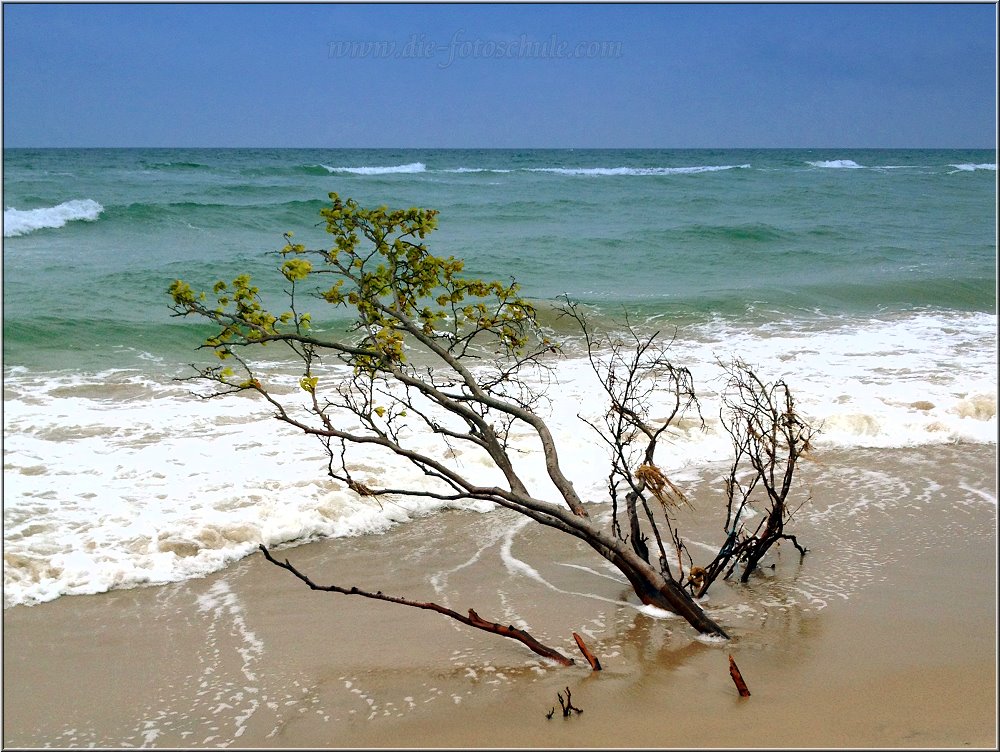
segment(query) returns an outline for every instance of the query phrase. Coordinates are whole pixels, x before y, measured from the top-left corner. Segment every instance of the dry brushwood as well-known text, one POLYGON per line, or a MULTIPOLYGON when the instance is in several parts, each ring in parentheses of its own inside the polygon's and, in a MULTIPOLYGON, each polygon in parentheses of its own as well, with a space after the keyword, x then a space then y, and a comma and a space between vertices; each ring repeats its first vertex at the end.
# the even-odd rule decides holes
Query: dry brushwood
POLYGON ((723 399, 723 425, 731 437, 735 458, 726 477, 727 511, 724 529, 726 540, 714 559, 703 569, 700 584, 694 591, 696 596, 704 595, 713 582, 725 571, 725 578, 730 577, 739 566, 742 570, 739 581, 746 583, 768 550, 781 540, 789 540, 803 557, 806 551, 794 536, 785 532, 785 527, 801 505, 793 507, 788 503, 797 462, 810 451, 815 430, 798 413, 791 391, 783 380, 766 385, 745 362, 735 359, 722 364, 730 378, 723 399), (763 502, 767 505, 756 527, 751 530, 744 525, 749 512, 763 502))
POLYGON ((565 699, 561 693, 557 693, 557 698, 562 710, 563 717, 569 717, 572 711, 578 714, 583 713, 583 710, 573 705, 571 699, 571 692, 568 686, 564 690, 566 694, 565 699))
POLYGON ((678 507, 682 505, 693 506, 683 493, 659 468, 652 464, 643 464, 638 467, 634 474, 638 481, 645 484, 657 500, 665 507, 678 507))

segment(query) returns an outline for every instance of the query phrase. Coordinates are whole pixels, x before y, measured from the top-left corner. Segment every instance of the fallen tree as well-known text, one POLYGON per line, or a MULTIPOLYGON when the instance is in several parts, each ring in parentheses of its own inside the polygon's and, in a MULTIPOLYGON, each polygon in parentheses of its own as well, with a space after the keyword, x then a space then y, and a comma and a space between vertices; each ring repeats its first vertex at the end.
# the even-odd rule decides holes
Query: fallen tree
MULTIPOLYGON (((549 426, 539 415, 551 366, 561 349, 539 328, 535 306, 520 295, 518 284, 463 277, 463 261, 431 255, 423 240, 436 228, 437 211, 369 209, 330 193, 331 205, 321 212, 333 241, 331 249, 307 249, 287 234, 280 267, 289 307, 278 315, 268 310, 261 292, 246 275, 216 283, 210 296, 179 280, 170 285, 173 315, 208 320, 216 329, 203 345, 219 356, 219 365, 197 367, 192 378, 212 383, 211 398, 242 393, 260 394, 278 420, 320 440, 325 448, 329 476, 361 496, 375 499, 421 496, 455 503, 489 501, 582 541, 621 572, 640 601, 681 615, 699 633, 726 638, 726 632, 697 602, 725 570, 727 578, 740 566, 744 583, 775 541, 794 538, 784 531, 796 462, 808 448, 813 431, 798 413, 785 383, 767 384, 739 359, 725 365, 730 381, 721 417, 734 445, 735 457, 728 480, 724 540, 713 560, 697 567, 674 523, 674 510, 687 499, 656 463, 656 451, 669 428, 685 415, 702 419, 690 371, 669 362, 667 344, 656 334, 642 336, 626 322, 623 338, 598 334, 578 306, 568 299, 560 309, 583 333, 591 366, 603 385, 608 407, 601 420, 586 419, 609 450, 608 493, 613 512, 608 528, 595 522, 573 484, 549 426), (395 485, 392 477, 358 479, 355 452, 360 450, 397 458, 421 473, 421 484, 395 485), (270 381, 259 348, 279 344, 299 365, 298 391, 292 393, 270 381), (339 338, 317 331, 310 314, 301 310, 304 298, 318 299, 351 316, 352 326, 339 338), (526 434, 545 463, 546 487, 533 487, 517 464, 513 441, 524 447, 526 434), (450 461, 455 447, 470 447, 490 461, 497 483, 481 482, 450 461), (765 497, 770 505, 762 523, 752 531, 743 527, 751 508, 765 497), (653 396, 671 405, 667 419, 650 420, 653 396)), ((339 586, 317 586, 287 563, 279 563, 264 550, 270 561, 289 570, 316 589, 352 592, 339 586)))

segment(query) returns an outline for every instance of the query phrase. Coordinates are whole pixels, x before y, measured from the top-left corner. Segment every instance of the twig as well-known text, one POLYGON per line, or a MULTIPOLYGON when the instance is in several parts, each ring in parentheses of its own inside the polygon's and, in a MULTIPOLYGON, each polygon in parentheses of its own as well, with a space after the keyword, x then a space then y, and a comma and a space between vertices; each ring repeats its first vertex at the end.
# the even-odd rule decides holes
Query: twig
POLYGON ((561 693, 557 693, 557 698, 562 709, 563 717, 569 717, 571 712, 575 711, 578 715, 583 712, 583 710, 573 705, 571 699, 571 692, 568 686, 564 688, 566 694, 565 701, 561 693))

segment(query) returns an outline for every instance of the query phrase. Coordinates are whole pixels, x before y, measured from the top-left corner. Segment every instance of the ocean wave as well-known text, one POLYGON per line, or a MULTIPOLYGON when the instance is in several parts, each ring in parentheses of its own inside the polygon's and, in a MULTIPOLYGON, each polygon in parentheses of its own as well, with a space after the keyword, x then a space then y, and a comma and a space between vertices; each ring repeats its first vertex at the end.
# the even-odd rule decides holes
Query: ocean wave
MULTIPOLYGON (((4 606, 42 602, 64 595, 83 594, 177 581, 209 574, 253 552, 257 545, 380 533, 397 524, 451 505, 434 499, 384 499, 377 505, 326 479, 320 445, 240 404, 196 400, 185 387, 134 371, 50 374, 46 377, 10 369, 4 379, 11 380, 10 406, 5 406, 5 427, 18 435, 13 444, 5 444, 6 472, 17 476, 5 489, 4 542, 4 606), (236 487, 217 474, 220 460, 241 468, 236 487)), ((375 485, 386 472, 417 488, 422 480, 407 468, 363 454, 357 472, 360 479, 375 485)), ((473 503, 472 511, 488 511, 493 505, 473 503)))
POLYGON ((452 173, 487 173, 504 174, 516 171, 512 169, 488 168, 457 167, 459 168, 440 169, 439 172, 452 173))
POLYGON ((702 165, 679 167, 546 167, 500 168, 462 166, 449 168, 436 168, 428 169, 426 164, 419 162, 388 166, 335 167, 324 164, 315 166, 327 173, 347 173, 361 175, 411 174, 428 172, 458 174, 506 174, 519 172, 556 174, 570 176, 644 176, 684 174, 692 174, 750 168, 751 164, 725 165, 702 165))
POLYGON ((966 163, 960 164, 951 164, 947 165, 956 169, 948 174, 953 174, 956 172, 973 172, 979 170, 985 170, 996 171, 996 163, 982 163, 980 164, 966 163))
MULTIPOLYGON (((849 448, 897 448, 948 443, 996 444, 997 426, 995 335, 997 320, 994 314, 950 312, 931 309, 880 319, 819 319, 814 323, 773 323, 753 331, 722 321, 704 326, 703 336, 716 346, 742 355, 748 362, 769 363, 768 376, 781 375, 796 392, 796 401, 804 413, 823 426, 816 445, 849 448)), ((692 346, 688 360, 698 363, 710 355, 700 345, 682 345, 682 350, 692 346)))
POLYGON ((683 237, 698 239, 712 239, 720 241, 737 242, 773 242, 787 237, 788 233, 774 226, 764 223, 746 223, 738 225, 713 225, 697 224, 679 227, 676 233, 683 237))
POLYGON ((652 176, 659 175, 692 174, 750 168, 751 164, 742 164, 738 165, 706 165, 682 167, 626 167, 604 168, 570 168, 560 167, 524 168, 529 172, 547 173, 572 176, 580 175, 599 176, 652 176))
POLYGON ((174 213, 185 214, 201 210, 233 211, 256 210, 271 210, 285 208, 299 208, 311 210, 316 213, 330 202, 321 199, 295 199, 287 201, 273 202, 262 201, 253 203, 201 202, 182 201, 172 202, 138 202, 125 205, 112 206, 107 210, 109 215, 127 216, 133 218, 141 218, 166 213, 174 213))
POLYGON ((328 173, 348 173, 362 175, 374 175, 404 173, 419 173, 428 172, 458 174, 506 174, 519 172, 556 174, 570 176, 638 176, 692 174, 750 168, 751 164, 727 165, 704 165, 681 167, 597 167, 590 168, 560 167, 491 168, 462 166, 450 168, 428 169, 424 163, 417 162, 409 164, 390 166, 362 167, 333 167, 323 164, 317 166, 328 173))
POLYGON ((40 229, 60 228, 72 221, 96 221, 105 208, 93 199, 81 199, 68 201, 52 207, 27 210, 20 210, 13 208, 4 208, 4 238, 25 235, 40 229))
MULTIPOLYGON (((274 168, 266 174, 285 174, 289 172, 300 173, 317 176, 327 176, 331 174, 332 168, 319 164, 315 165, 302 165, 292 169, 286 168, 274 168)), ((262 173, 263 171, 258 171, 262 173)))
MULTIPOLYGON (((325 455, 318 443, 266 416, 268 410, 243 400, 197 400, 186 385, 137 371, 47 374, 9 368, 5 373, 5 605, 28 604, 62 596, 180 580, 213 572, 267 544, 382 532, 397 524, 447 507, 432 499, 384 499, 376 505, 325 477, 325 455), (218 468, 240 468, 237 486, 218 468)), ((723 320, 688 326, 673 341, 670 359, 693 370, 705 423, 685 421, 670 430, 671 453, 664 470, 675 480, 714 467, 731 452, 729 438, 718 419, 723 373, 716 359, 739 354, 767 381, 783 378, 792 388, 801 413, 820 428, 815 451, 966 443, 995 446, 997 429, 995 315, 927 311, 880 320, 819 318, 752 327, 723 320)), ((566 357, 552 363, 550 404, 542 410, 578 489, 585 498, 604 499, 607 458, 604 444, 582 427, 578 415, 598 422, 603 408, 602 387, 585 357, 566 357)), ((358 481, 370 486, 382 483, 433 490, 432 481, 407 464, 360 447, 353 463, 358 481)), ((447 451, 473 482, 489 486, 503 479, 476 448, 435 443, 438 437, 416 429, 412 434, 415 449, 437 455, 447 451)), ((540 498, 552 493, 542 454, 526 434, 512 437, 517 472, 540 498)), ((280 368, 275 375, 277 387, 293 394, 298 375, 280 368)), ((669 413, 669 400, 651 405, 654 417, 669 413)), ((335 381, 348 376, 335 367, 320 376, 335 381)), ((477 504, 472 511, 487 512, 491 505, 477 504)))
POLYGON ((361 175, 372 175, 395 174, 421 173, 426 171, 426 164, 419 162, 390 166, 334 167, 323 164, 318 165, 330 173, 347 173, 361 175))
POLYGON ((860 169, 866 166, 859 164, 852 160, 846 159, 842 159, 840 160, 818 161, 809 161, 806 163, 813 167, 837 169, 860 169))

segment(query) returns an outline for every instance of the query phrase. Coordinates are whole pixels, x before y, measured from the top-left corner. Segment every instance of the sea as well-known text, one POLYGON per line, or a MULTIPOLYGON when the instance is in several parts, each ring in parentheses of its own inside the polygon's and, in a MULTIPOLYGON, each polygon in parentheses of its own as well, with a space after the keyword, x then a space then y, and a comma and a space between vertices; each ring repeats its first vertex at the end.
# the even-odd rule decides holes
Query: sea
MULTIPOLYGON (((171 315, 167 287, 178 278, 201 290, 247 272, 271 295, 286 231, 308 247, 330 246, 320 215, 331 191, 365 205, 438 209, 440 226, 427 240, 432 253, 464 259, 469 275, 518 282, 563 350, 537 385, 549 398, 539 406, 557 439, 564 468, 588 503, 606 503, 608 460, 601 440, 586 423, 598 421, 607 405, 574 329, 554 312, 563 296, 580 303, 596 330, 626 336, 626 327, 670 341, 670 358, 692 372, 704 421, 688 420, 657 458, 663 470, 680 485, 724 473, 732 450, 718 416, 724 362, 741 357, 766 381, 786 381, 802 414, 819 428, 815 452, 856 452, 877 465, 880 454, 944 445, 992 447, 997 443, 997 154, 991 150, 675 150, 5 149, 3 153, 3 505, 4 607, 29 606, 61 597, 186 580, 229 568, 258 548, 347 536, 378 535, 454 505, 422 496, 372 501, 329 479, 322 445, 275 420, 260 399, 209 399, 190 375, 206 358, 203 324, 171 315)), ((964 479, 971 502, 996 506, 996 476, 964 479)), ((527 440, 516 449, 528 477, 546 493, 537 448, 527 440)), ((310 300, 319 332, 334 337, 348 322, 310 300)), ((359 480, 378 485, 386 466, 375 454, 359 458, 359 480)), ((448 458, 473 475, 490 471, 458 452, 448 458)), ((268 356, 293 379, 296 365, 272 350, 268 356)), ((323 379, 344 376, 332 364, 323 379)))

